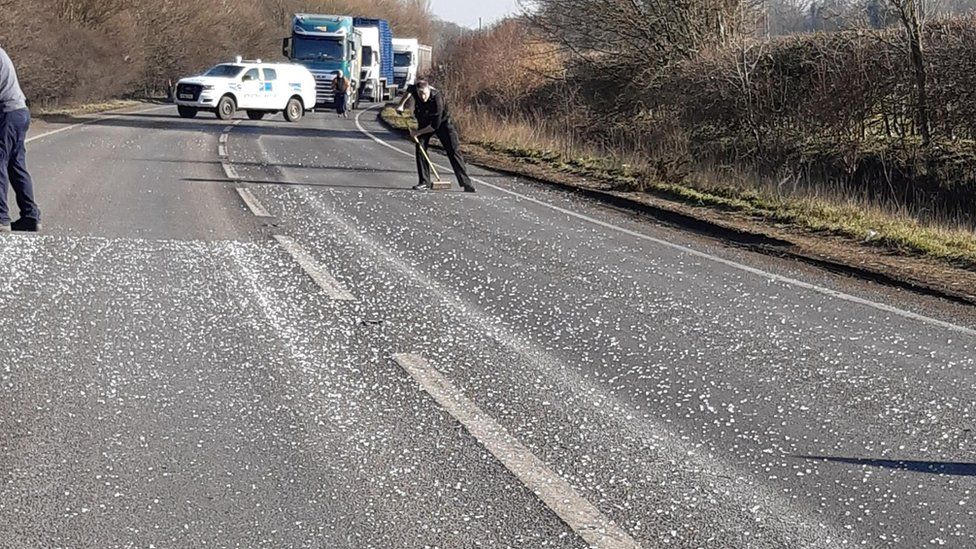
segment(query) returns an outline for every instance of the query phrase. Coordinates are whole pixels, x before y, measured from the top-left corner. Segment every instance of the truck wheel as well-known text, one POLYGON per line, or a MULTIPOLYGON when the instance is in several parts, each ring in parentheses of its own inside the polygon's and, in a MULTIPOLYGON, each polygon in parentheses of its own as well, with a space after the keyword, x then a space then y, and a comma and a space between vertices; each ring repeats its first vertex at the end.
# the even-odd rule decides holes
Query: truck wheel
POLYGON ((190 119, 188 118, 193 118, 199 113, 197 108, 182 106, 178 106, 178 112, 180 117, 190 119))
POLYGON ((289 122, 297 122, 304 116, 304 107, 301 100, 293 96, 288 102, 284 111, 284 117, 289 122))
POLYGON ((261 111, 248 110, 247 115, 250 120, 255 120, 255 121, 263 119, 266 113, 261 111))
POLYGON ((216 109, 216 116, 221 120, 229 120, 233 118, 237 109, 236 101, 230 96, 223 96, 219 102, 216 109))

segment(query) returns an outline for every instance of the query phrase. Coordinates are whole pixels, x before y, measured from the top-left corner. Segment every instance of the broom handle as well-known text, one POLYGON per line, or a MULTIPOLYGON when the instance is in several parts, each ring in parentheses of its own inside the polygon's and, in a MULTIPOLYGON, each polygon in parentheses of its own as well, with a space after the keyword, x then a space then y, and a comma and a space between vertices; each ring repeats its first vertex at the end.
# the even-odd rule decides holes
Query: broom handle
POLYGON ((435 177, 435 180, 440 181, 441 179, 435 167, 428 154, 424 148, 420 143, 419 139, 415 137, 413 139, 418 146, 423 156, 426 160, 432 171, 435 177))

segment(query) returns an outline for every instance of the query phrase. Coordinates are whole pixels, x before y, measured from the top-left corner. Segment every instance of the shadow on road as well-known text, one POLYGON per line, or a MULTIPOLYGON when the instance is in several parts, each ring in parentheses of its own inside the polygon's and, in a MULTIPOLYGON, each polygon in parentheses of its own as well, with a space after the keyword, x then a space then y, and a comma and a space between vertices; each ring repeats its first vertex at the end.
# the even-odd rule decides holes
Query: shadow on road
MULTIPOLYGON (((183 178, 182 181, 193 183, 236 183, 260 185, 277 186, 313 187, 322 188, 343 189, 354 190, 370 190, 400 192, 406 192, 418 194, 421 192, 412 189, 408 186, 396 187, 389 187, 368 185, 340 184, 305 182, 240 179, 212 178, 183 178)), ((456 191, 461 192, 460 187, 456 191)))
MULTIPOLYGON (((416 170, 384 169, 362 166, 348 166, 301 164, 277 163, 273 164, 269 163, 236 161, 232 162, 234 167, 279 168, 302 169, 360 173, 416 174, 416 170)), ((222 165, 220 160, 191 160, 171 159, 137 158, 133 161, 156 163, 194 164, 222 165)))
POLYGON ((927 461, 899 460, 885 460, 865 458, 853 458, 822 456, 796 455, 795 458, 818 461, 901 470, 923 473, 956 476, 976 476, 976 463, 927 461))
MULTIPOLYGON (((118 114, 110 118, 59 116, 56 122, 66 124, 76 124, 87 123, 94 126, 129 128, 151 130, 190 131, 217 133, 223 131, 231 123, 213 119, 183 119, 176 115, 141 113, 118 114)), ((250 123, 235 127, 235 133, 291 137, 318 138, 338 138, 362 140, 370 139, 358 131, 321 128, 313 128, 285 123, 275 124, 271 120, 266 123, 254 122, 242 119, 250 123)))

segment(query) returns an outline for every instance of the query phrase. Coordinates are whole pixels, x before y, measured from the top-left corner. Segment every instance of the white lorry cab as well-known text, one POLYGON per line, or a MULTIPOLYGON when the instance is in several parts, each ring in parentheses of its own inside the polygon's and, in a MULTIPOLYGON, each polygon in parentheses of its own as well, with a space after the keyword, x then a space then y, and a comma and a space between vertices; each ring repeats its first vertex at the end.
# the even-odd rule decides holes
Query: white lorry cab
POLYGON ((421 45, 417 39, 394 38, 393 42, 394 58, 394 76, 396 85, 401 91, 408 86, 415 84, 418 77, 427 75, 431 69, 432 57, 432 50, 430 46, 421 45))
POLYGON ((248 61, 238 58, 236 62, 216 65, 202 75, 183 79, 177 83, 174 98, 181 118, 193 118, 200 111, 214 112, 219 119, 226 120, 232 119, 238 110, 245 110, 250 119, 259 120, 266 115, 282 112, 286 120, 293 122, 300 120, 307 110, 314 108, 316 99, 316 84, 313 74, 306 68, 298 64, 264 63, 260 60, 248 61))

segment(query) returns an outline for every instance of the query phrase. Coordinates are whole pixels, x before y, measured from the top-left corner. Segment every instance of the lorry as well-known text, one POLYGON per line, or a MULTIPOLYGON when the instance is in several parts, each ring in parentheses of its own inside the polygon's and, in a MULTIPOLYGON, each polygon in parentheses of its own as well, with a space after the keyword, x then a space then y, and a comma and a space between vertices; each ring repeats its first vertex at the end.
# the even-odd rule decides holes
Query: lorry
POLYGON ((397 86, 401 90, 416 83, 417 78, 427 76, 432 67, 432 50, 430 46, 421 45, 417 39, 393 39, 394 55, 394 80, 397 86))
POLYGON ((353 19, 354 28, 361 33, 363 49, 362 58, 362 68, 359 80, 359 95, 373 102, 377 102, 393 97, 396 92, 394 85, 394 66, 393 35, 387 20, 359 17, 353 19))
POLYGON ((351 81, 350 92, 347 98, 349 107, 358 109, 362 53, 362 33, 355 28, 352 17, 335 15, 307 14, 294 14, 291 36, 283 40, 282 49, 283 55, 293 62, 304 66, 314 75, 316 82, 316 107, 333 107, 335 91, 332 82, 340 70, 351 81))

